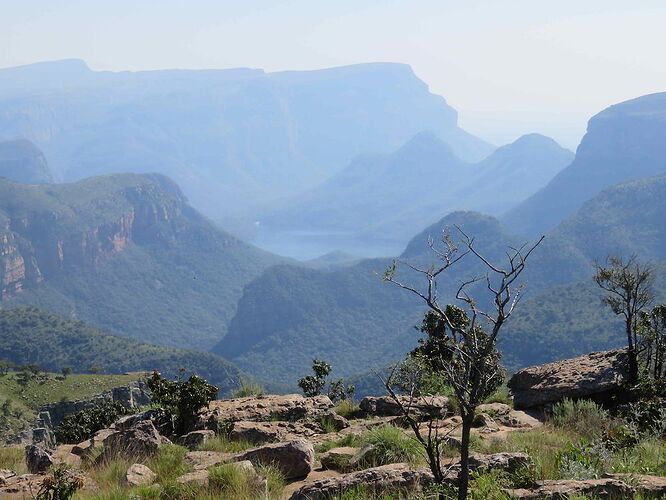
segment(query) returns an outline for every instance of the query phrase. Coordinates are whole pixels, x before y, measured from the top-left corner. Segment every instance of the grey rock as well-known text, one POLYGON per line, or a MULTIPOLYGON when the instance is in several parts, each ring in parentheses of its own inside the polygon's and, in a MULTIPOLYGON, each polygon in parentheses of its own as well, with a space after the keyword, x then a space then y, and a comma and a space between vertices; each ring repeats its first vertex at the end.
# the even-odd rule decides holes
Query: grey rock
POLYGON ((624 482, 616 479, 604 478, 606 479, 578 480, 551 480, 539 481, 536 488, 528 489, 507 490, 507 494, 512 498, 527 500, 555 499, 564 500, 573 496, 584 496, 588 498, 608 499, 635 498, 636 489, 624 482))
POLYGON ((257 448, 246 451, 236 456, 237 461, 249 460, 250 462, 266 465, 275 465, 287 480, 305 477, 313 470, 314 462, 314 450, 312 444, 305 440, 301 439, 288 442, 270 444, 257 448))
POLYGON ((201 430, 197 431, 193 431, 183 436, 182 441, 183 446, 184 446, 191 450, 194 450, 202 446, 215 437, 215 432, 210 430, 201 430))
POLYGON ((30 445, 25 447, 25 453, 26 463, 28 470, 31 474, 37 474, 45 472, 54 464, 53 458, 49 452, 41 446, 35 445, 30 445))
POLYGON ((124 429, 109 435, 104 441, 104 452, 96 459, 97 463, 102 463, 110 458, 119 457, 128 459, 145 458, 150 457, 155 455, 160 447, 166 444, 170 444, 169 440, 160 435, 150 420, 146 420, 138 422, 133 426, 128 429, 124 429))
POLYGON ((336 477, 330 477, 307 483, 292 494, 289 500, 326 500, 337 497, 347 491, 362 485, 370 491, 371 495, 378 497, 383 493, 390 491, 408 492, 421 490, 425 486, 432 484, 433 477, 430 471, 424 468, 420 469, 412 469, 408 464, 391 464, 346 474, 336 477))
MULTIPOLYGON (((445 417, 449 411, 448 398, 441 396, 435 396, 417 397, 410 400, 410 396, 398 396, 399 400, 404 407, 409 408, 410 412, 419 418, 430 418, 445 417)), ((359 407, 365 414, 376 416, 402 416, 403 414, 399 405, 389 396, 382 396, 378 397, 368 396, 361 400, 359 407)))
POLYGON ((558 402, 566 398, 575 399, 590 398, 602 401, 622 392, 622 384, 628 380, 629 374, 628 354, 625 349, 590 353, 579 357, 527 368, 514 373, 508 384, 514 399, 514 406, 518 409, 540 407, 558 402))
POLYGON ((129 467, 125 475, 125 482, 129 487, 134 487, 153 484, 157 479, 157 474, 145 465, 136 463, 129 467))

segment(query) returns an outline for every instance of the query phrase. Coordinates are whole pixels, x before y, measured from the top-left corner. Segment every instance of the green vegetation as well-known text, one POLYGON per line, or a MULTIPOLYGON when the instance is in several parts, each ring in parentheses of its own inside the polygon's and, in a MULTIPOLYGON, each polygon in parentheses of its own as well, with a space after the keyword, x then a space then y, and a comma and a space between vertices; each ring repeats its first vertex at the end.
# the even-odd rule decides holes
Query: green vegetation
POLYGON ((168 413, 174 423, 174 429, 177 434, 182 435, 192 429, 199 413, 202 409, 207 408, 209 404, 218 395, 218 388, 210 384, 204 379, 196 375, 192 375, 186 380, 179 380, 171 381, 154 371, 146 383, 151 391, 151 400, 154 405, 158 405, 168 413))
POLYGON ((232 398, 253 397, 258 397, 262 396, 266 392, 262 385, 255 381, 242 377, 240 380, 240 384, 238 388, 232 391, 231 396, 232 398))
POLYGON ((25 454, 24 447, 20 446, 14 447, 0 447, 0 469, 6 469, 14 471, 17 473, 28 473, 25 461, 25 454))
POLYGON ((359 441, 361 448, 367 447, 370 451, 364 454, 364 467, 385 465, 390 463, 407 462, 415 463, 424 457, 422 445, 413 437, 408 435, 401 429, 391 425, 384 425, 369 430, 360 436, 359 441))
POLYGON ((28 228, 40 228, 36 233, 12 224, 12 231, 1 231, 25 242, 21 247, 24 260, 29 265, 34 262, 45 279, 43 285, 36 282, 36 269, 29 269, 23 292, 3 301, 6 306, 30 304, 69 316, 75 311, 77 317, 117 334, 157 344, 206 349, 218 342, 225 334, 244 286, 264 269, 282 260, 246 244, 219 229, 189 206, 175 184, 165 177, 157 175, 120 174, 89 178, 75 183, 40 186, 16 184, 0 178, 0 221, 11 219, 29 220, 28 228), (62 242, 64 260, 61 267, 43 256, 57 254, 56 242, 62 242), (118 252, 112 249, 109 242, 117 231, 130 240, 119 243, 118 252), (99 248, 101 255, 89 253, 88 248, 99 248), (98 233, 103 241, 91 241, 98 233))
POLYGON ((255 445, 247 441, 239 440, 231 440, 226 436, 222 435, 218 435, 211 439, 208 440, 197 449, 200 451, 208 451, 230 453, 237 453, 254 447, 255 445))
POLYGON ((59 443, 70 443, 75 444, 91 438, 98 430, 104 429, 109 427, 119 418, 127 413, 127 409, 122 404, 112 401, 107 401, 94 406, 66 416, 58 426, 55 431, 56 438, 59 443))
MULTIPOLYGON (((240 378, 238 370, 227 361, 213 354, 147 344, 125 338, 107 334, 81 321, 69 320, 48 312, 31 307, 11 309, 0 309, 0 359, 5 359, 21 365, 34 364, 52 371, 60 371, 65 367, 79 373, 86 372, 92 367, 97 367, 104 373, 145 372, 157 370, 169 376, 176 376, 183 368, 187 371, 196 373, 218 385, 224 393, 232 389, 240 378)), ((62 380, 48 386, 49 399, 54 395, 75 399, 78 397, 75 385, 62 380)), ((78 380, 70 374, 67 379, 78 380)), ((0 380, 0 394, 2 394, 2 380, 0 380)))
POLYGON ((555 426, 568 429, 590 440, 598 439, 608 430, 609 416, 607 412, 594 402, 589 400, 576 400, 564 399, 563 401, 554 405, 552 413, 552 421, 555 426))
MULTIPOLYGON (((325 361, 314 358, 312 362, 312 367, 313 375, 309 375, 302 378, 298 381, 298 385, 301 389, 306 397, 314 397, 320 395, 326 386, 327 379, 332 370, 331 365, 325 361)), ((346 385, 342 379, 338 379, 329 382, 327 395, 334 403, 353 398, 355 390, 354 385, 346 385)))

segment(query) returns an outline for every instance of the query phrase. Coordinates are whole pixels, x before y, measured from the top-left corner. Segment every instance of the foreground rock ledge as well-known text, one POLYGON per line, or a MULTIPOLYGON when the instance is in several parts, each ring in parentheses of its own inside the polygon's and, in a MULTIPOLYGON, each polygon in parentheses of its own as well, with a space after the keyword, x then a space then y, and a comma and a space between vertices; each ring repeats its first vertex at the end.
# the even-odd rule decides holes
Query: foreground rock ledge
POLYGON ((588 398, 602 402, 621 392, 622 386, 629 376, 628 354, 624 348, 616 350, 590 353, 579 357, 526 368, 515 373, 511 378, 508 384, 514 399, 514 408, 519 409, 536 408, 555 403, 567 398, 573 399, 588 398))
POLYGON ((407 464, 401 463, 387 465, 368 469, 337 477, 324 478, 305 485, 291 495, 290 500, 329 500, 346 491, 361 485, 372 491, 373 495, 379 495, 386 491, 398 492, 416 491, 433 483, 433 477, 429 470, 424 468, 418 469, 413 469, 407 464))
POLYGON ((580 480, 552 480, 540 481, 535 489, 528 489, 506 490, 510 497, 525 500, 550 499, 564 499, 574 496, 583 496, 593 498, 606 499, 635 498, 636 491, 633 487, 622 481, 609 478, 604 479, 580 480))

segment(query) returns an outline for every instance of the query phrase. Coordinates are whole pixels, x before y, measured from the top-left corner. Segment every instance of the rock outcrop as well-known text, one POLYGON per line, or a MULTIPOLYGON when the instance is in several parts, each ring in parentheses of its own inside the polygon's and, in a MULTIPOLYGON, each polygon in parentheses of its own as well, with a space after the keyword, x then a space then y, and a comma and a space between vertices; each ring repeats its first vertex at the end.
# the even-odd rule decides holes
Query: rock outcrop
MULTIPOLYGON (((449 411, 448 398, 441 396, 437 396, 417 397, 410 400, 410 396, 398 396, 400 403, 413 414, 422 419, 446 416, 449 411)), ((403 414, 399 404, 389 396, 382 396, 378 397, 368 396, 361 400, 359 407, 366 415, 381 416, 402 416, 403 414)))
POLYGON ((210 404, 210 410, 201 416, 197 427, 203 429, 217 430, 220 423, 243 421, 294 421, 306 419, 315 419, 332 408, 333 404, 327 396, 319 396, 312 398, 306 398, 297 394, 288 395, 274 395, 259 397, 252 397, 229 399, 214 401, 210 404))
POLYGON ((369 489, 374 496, 379 496, 383 493, 390 491, 403 493, 416 491, 432 483, 433 477, 428 469, 413 469, 407 464, 392 464, 368 469, 336 477, 325 478, 306 484, 291 495, 290 500, 325 500, 336 497, 342 493, 361 485, 369 489))
POLYGON ((30 445, 25 448, 25 458, 28 471, 33 474, 37 474, 45 472, 54 464, 54 460, 51 454, 47 450, 40 446, 36 445, 30 445))
POLYGON ((112 433, 104 441, 104 452, 95 460, 99 463, 103 463, 110 457, 120 457, 128 459, 137 459, 150 457, 155 455, 160 447, 166 444, 171 444, 168 439, 160 435, 151 420, 144 420, 137 423, 128 429, 112 433))
POLYGON ((587 498, 604 499, 624 499, 635 498, 636 489, 624 482, 614 479, 606 478, 604 479, 580 480, 549 480, 539 481, 536 488, 530 489, 524 489, 508 490, 507 492, 510 498, 529 500, 556 499, 561 500, 573 497, 578 497, 583 496, 587 498))
POLYGON ((312 444, 305 440, 301 439, 290 442, 271 444, 245 451, 236 457, 237 461, 249 460, 253 463, 257 463, 265 465, 272 465, 279 469, 286 479, 295 479, 305 477, 313 470, 314 464, 314 450, 312 444))
POLYGON ((513 375, 508 384, 514 399, 514 406, 518 409, 541 407, 555 403, 567 398, 573 399, 588 398, 604 402, 620 392, 622 385, 629 376, 628 356, 625 349, 595 352, 579 357, 522 369, 513 375))

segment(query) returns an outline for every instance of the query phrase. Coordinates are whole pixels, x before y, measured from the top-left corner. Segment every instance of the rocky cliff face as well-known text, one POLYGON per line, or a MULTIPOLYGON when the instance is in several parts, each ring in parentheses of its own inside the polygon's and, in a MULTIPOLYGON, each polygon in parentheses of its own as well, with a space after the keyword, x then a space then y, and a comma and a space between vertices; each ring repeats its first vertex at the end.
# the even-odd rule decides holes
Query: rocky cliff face
MULTIPOLYGON (((5 299, 27 288, 33 288, 61 272, 79 269, 93 269, 110 257, 123 251, 134 241, 149 242, 172 238, 177 228, 176 221, 182 213, 184 199, 176 189, 167 194, 160 186, 150 182, 150 177, 139 183, 110 190, 100 197, 82 203, 78 200, 67 203, 67 197, 74 194, 70 185, 37 190, 6 182, 4 187, 10 188, 16 195, 0 202, 0 213, 3 217, 0 228, 0 275, 1 297, 5 299), (53 204, 47 208, 41 199, 29 206, 17 207, 13 204, 14 198, 29 195, 47 198, 57 197, 61 203, 53 204)), ((130 176, 136 180, 139 176, 130 176)))
POLYGON ((41 150, 31 142, 25 139, 6 141, 0 142, 0 176, 18 182, 36 184, 45 184, 54 182, 52 174, 49 168, 45 157, 41 150))
POLYGON ((555 177, 547 186, 507 214, 504 222, 517 233, 536 234, 549 230, 580 208, 585 201, 590 199, 606 188, 627 181, 666 173, 666 92, 641 97, 612 106, 593 117, 589 122, 587 132, 577 150, 575 160, 555 177))

